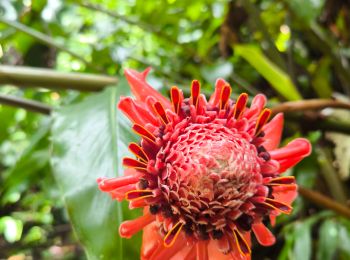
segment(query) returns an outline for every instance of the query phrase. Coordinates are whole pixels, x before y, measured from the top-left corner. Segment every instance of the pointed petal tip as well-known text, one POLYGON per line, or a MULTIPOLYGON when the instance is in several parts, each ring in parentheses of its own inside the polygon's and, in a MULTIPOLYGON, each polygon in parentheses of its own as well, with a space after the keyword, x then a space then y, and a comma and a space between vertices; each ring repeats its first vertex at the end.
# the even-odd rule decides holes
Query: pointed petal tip
POLYGON ((306 157, 311 154, 312 150, 312 146, 308 139, 302 138, 297 138, 290 142, 284 147, 271 151, 270 152, 271 158, 272 158, 279 161, 284 160, 288 160, 292 161, 299 158, 300 160, 306 157))
POLYGON ((280 143, 281 138, 282 136, 284 121, 284 117, 283 113, 277 113, 263 128, 263 130, 265 134, 265 140, 263 145, 265 149, 269 151, 277 148, 280 143))
POLYGON ((305 157, 309 156, 312 152, 312 146, 309 140, 305 138, 298 138, 293 141, 296 142, 302 147, 302 148, 305 152, 304 157, 305 157))
POLYGON ((144 71, 140 72, 137 71, 133 69, 127 68, 124 69, 124 75, 127 77, 141 77, 144 81, 151 70, 153 68, 151 67, 147 67, 144 71))
POLYGON ((125 69, 124 72, 126 78, 130 86, 132 92, 138 101, 145 103, 148 97, 152 96, 157 100, 162 103, 162 105, 166 108, 171 108, 171 104, 170 101, 146 82, 146 78, 150 70, 150 67, 142 72, 141 72, 141 73, 135 70, 131 69, 125 69))

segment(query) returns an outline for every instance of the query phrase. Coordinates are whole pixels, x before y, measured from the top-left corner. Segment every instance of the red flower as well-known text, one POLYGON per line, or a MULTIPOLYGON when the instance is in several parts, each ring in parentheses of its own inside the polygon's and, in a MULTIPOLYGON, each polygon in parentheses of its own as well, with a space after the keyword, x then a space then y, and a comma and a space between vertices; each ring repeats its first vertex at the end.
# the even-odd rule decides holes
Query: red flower
POLYGON ((123 163, 127 168, 123 177, 98 179, 99 188, 119 201, 125 198, 130 201, 129 208, 144 208, 144 215, 136 219, 123 222, 120 227, 120 236, 128 238, 143 229, 142 259, 200 259, 250 259, 250 236, 251 230, 261 245, 268 246, 275 242, 275 238, 262 222, 268 216, 273 224, 275 217, 281 213, 288 214, 292 211, 291 204, 297 194, 297 187, 293 176, 279 176, 282 172, 295 165, 311 152, 310 143, 305 139, 299 138, 278 149, 283 126, 283 114, 278 114, 268 123, 272 111, 264 107, 266 102, 265 96, 260 94, 254 97, 250 107, 246 107, 249 95, 242 93, 236 101, 230 100, 231 88, 223 79, 217 80, 215 91, 208 101, 200 91, 200 84, 195 79, 191 84, 191 98, 184 98, 182 91, 175 87, 171 88, 171 102, 145 82, 149 69, 142 73, 131 70, 125 70, 126 77, 137 100, 127 97, 121 98, 118 106, 133 123, 132 130, 141 137, 141 143, 130 143, 129 148, 136 158, 124 158, 123 163))

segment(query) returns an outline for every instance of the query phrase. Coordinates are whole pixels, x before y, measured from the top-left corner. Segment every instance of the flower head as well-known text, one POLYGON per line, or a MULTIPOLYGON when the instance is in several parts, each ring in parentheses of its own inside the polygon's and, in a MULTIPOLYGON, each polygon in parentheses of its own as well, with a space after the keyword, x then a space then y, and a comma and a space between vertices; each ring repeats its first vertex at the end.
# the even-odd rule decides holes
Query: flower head
POLYGON ((279 176, 282 172, 295 165, 311 152, 311 147, 307 139, 297 138, 282 148, 278 148, 283 128, 283 114, 278 114, 270 121, 271 110, 264 108, 266 101, 265 95, 258 94, 247 108, 248 95, 244 93, 239 96, 236 101, 230 99, 231 87, 222 79, 217 80, 215 91, 208 101, 200 91, 200 83, 194 79, 191 86, 191 96, 187 99, 177 87, 172 87, 170 92, 171 102, 146 83, 145 79, 149 70, 139 73, 133 70, 125 70, 126 77, 137 100, 127 97, 121 98, 118 106, 133 123, 132 130, 141 137, 140 143, 130 143, 129 148, 136 158, 124 158, 123 163, 127 169, 123 177, 98 179, 99 188, 117 200, 128 199, 130 208, 144 208, 144 214, 140 218, 123 222, 120 227, 120 235, 127 238, 144 229, 141 257, 145 259, 169 259, 174 256, 185 259, 250 259, 250 233, 253 232, 259 243, 265 246, 273 245, 275 238, 262 221, 269 217, 273 225, 276 216, 282 213, 289 214, 292 210, 291 204, 297 194, 297 187, 293 176, 279 176))

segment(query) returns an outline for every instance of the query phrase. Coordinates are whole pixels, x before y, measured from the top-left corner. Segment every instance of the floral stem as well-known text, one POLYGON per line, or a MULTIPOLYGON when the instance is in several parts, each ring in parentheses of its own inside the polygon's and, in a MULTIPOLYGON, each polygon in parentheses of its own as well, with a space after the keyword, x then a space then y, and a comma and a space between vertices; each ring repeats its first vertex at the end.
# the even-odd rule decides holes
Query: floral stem
POLYGON ((286 115, 286 119, 288 119, 297 123, 299 123, 302 128, 306 131, 322 130, 325 131, 333 131, 346 134, 350 134, 350 122, 341 120, 324 117, 317 114, 312 113, 308 114, 300 113, 287 113, 286 115))
POLYGON ((52 89, 73 89, 81 91, 99 91, 109 85, 115 85, 119 80, 115 77, 103 76, 91 74, 58 72, 50 69, 41 69, 16 66, 4 66, 0 65, 0 84, 9 84, 17 86, 34 87, 42 87, 52 89))
POLYGON ((328 187, 330 193, 335 200, 339 202, 344 204, 347 202, 347 198, 344 187, 343 186, 338 174, 332 165, 331 152, 328 148, 317 146, 315 150, 320 167, 320 172, 325 180, 328 187))
POLYGON ((34 112, 40 113, 46 115, 50 115, 52 110, 53 109, 49 106, 39 102, 21 98, 10 96, 0 94, 0 104, 3 104, 7 105, 21 108, 34 112))
POLYGON ((325 196, 318 192, 310 190, 306 188, 299 186, 298 189, 300 195, 318 205, 324 208, 330 209, 331 210, 345 217, 350 218, 350 208, 340 203, 333 200, 326 196, 325 196))
POLYGON ((310 99, 308 100, 295 101, 285 102, 280 104, 273 107, 272 110, 273 113, 276 114, 280 112, 284 112, 284 113, 301 111, 310 110, 318 110, 330 107, 333 108, 339 108, 350 109, 350 103, 336 100, 326 99, 310 99))

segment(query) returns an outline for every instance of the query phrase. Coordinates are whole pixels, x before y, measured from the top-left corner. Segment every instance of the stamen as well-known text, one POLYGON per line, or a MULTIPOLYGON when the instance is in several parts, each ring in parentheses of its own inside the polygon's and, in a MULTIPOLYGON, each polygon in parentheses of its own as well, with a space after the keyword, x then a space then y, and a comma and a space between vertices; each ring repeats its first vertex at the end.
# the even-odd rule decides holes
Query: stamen
POLYGON ((199 93, 200 95, 200 85, 199 81, 195 80, 192 81, 191 90, 192 104, 197 108, 199 93))
POLYGON ((123 157, 123 162, 122 162, 125 167, 133 168, 138 169, 145 170, 147 168, 147 164, 143 162, 136 160, 132 158, 125 157, 124 159, 123 157))
POLYGON ((290 214, 292 210, 292 207, 286 204, 275 200, 270 198, 266 198, 265 202, 261 203, 264 205, 268 206, 268 207, 279 211, 285 214, 290 214))
POLYGON ((133 142, 129 144, 129 150, 138 158, 144 162, 147 163, 149 159, 148 157, 142 148, 143 147, 141 147, 137 144, 133 142))
POLYGON ((133 220, 125 221, 122 223, 121 224, 119 228, 119 233, 121 237, 128 238, 132 237, 133 235, 141 230, 146 226, 155 220, 155 216, 152 215, 148 213, 138 218, 133 220))
POLYGON ((160 102, 155 102, 157 103, 154 103, 153 107, 155 111, 158 115, 162 121, 164 125, 167 125, 169 122, 168 118, 164 109, 164 108, 160 102))
POLYGON ((241 255, 245 256, 249 256, 251 254, 251 250, 250 247, 247 242, 242 235, 236 228, 235 230, 234 228, 233 233, 237 247, 241 255))
POLYGON ((229 85, 225 85, 222 90, 221 93, 220 100, 220 104, 219 102, 220 106, 220 110, 225 109, 231 94, 232 90, 230 86, 229 85))
POLYGON ((145 128, 142 126, 138 124, 134 124, 136 125, 133 125, 132 130, 137 134, 141 136, 141 137, 146 139, 154 143, 156 142, 156 137, 145 128))
POLYGON ((233 117, 238 120, 243 113, 243 112, 246 107, 248 100, 248 94, 246 93, 242 93, 238 98, 235 105, 234 104, 233 117))
POLYGON ((260 133, 263 127, 267 122, 269 119, 271 115, 271 110, 267 108, 265 108, 261 113, 257 121, 255 131, 255 136, 258 136, 260 133))
POLYGON ((271 186, 280 186, 291 185, 295 185, 295 177, 293 176, 282 176, 284 177, 279 177, 271 179, 264 185, 271 186))
POLYGON ((145 198, 152 197, 154 196, 152 190, 134 190, 127 192, 125 195, 126 200, 130 200, 129 201, 133 200, 137 200, 145 198))
POLYGON ((170 94, 174 110, 177 115, 179 112, 180 107, 183 99, 183 95, 181 91, 175 86, 173 86, 170 91, 170 94))
POLYGON ((166 247, 170 247, 175 243, 176 239, 178 236, 184 224, 180 221, 175 225, 174 225, 170 231, 168 232, 164 238, 164 246, 166 247))

